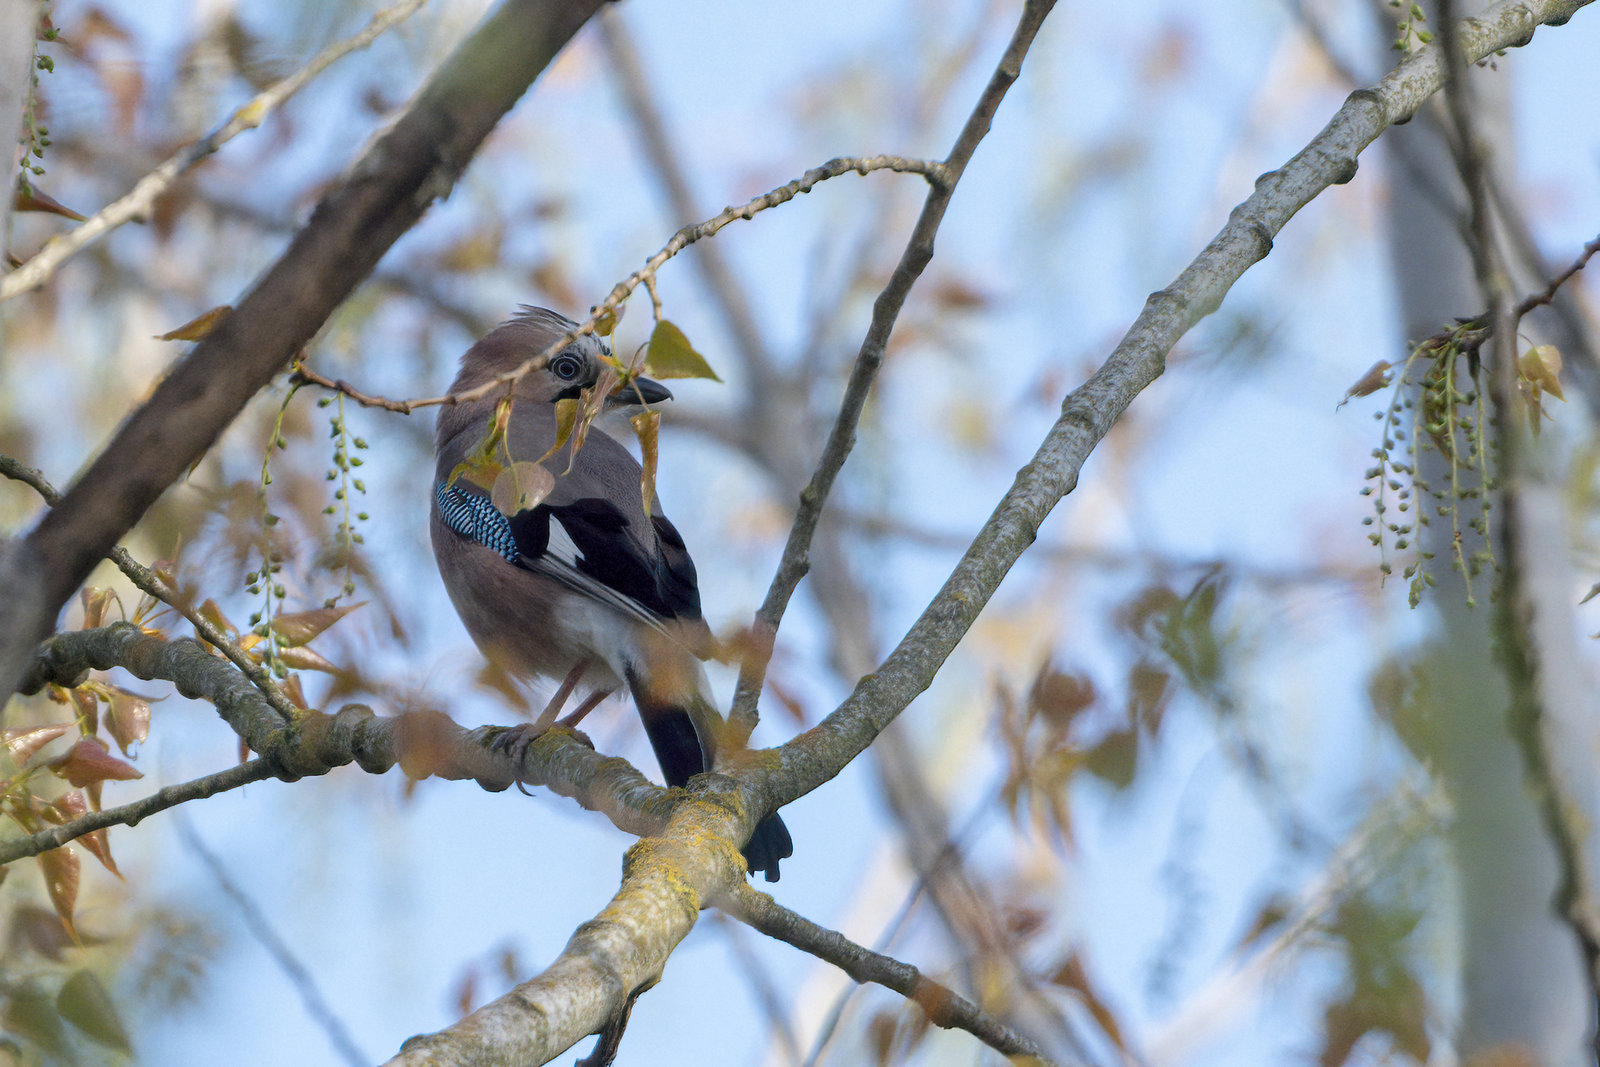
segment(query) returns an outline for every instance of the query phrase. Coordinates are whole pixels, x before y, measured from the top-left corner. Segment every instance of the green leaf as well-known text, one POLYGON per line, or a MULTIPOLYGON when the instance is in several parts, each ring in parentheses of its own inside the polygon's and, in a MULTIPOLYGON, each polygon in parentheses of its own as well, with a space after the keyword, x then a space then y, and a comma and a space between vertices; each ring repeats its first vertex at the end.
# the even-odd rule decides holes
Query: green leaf
POLYGON ((663 319, 654 328, 649 342, 645 371, 649 376, 660 379, 683 378, 701 378, 721 381, 704 357, 692 346, 683 332, 671 321, 663 319))
POLYGON ((62 1018, 100 1045, 131 1055, 133 1050, 109 993, 93 973, 85 969, 77 971, 65 981, 56 998, 56 1006, 62 1018))

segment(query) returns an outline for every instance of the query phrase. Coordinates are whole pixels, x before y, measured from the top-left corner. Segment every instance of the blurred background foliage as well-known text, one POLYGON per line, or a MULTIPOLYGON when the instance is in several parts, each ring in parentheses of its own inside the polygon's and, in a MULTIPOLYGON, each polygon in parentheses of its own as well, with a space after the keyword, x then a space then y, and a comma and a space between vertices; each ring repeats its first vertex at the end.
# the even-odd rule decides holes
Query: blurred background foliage
MULTIPOLYGON (((1426 679, 1444 607, 1381 581, 1360 495, 1385 397, 1338 402, 1374 361, 1404 359, 1406 335, 1386 243, 1398 169, 1379 147, 1355 178, 1306 209, 1115 429, 942 675, 870 756, 786 811, 797 846, 775 895, 806 915, 924 968, 1099 1064, 1450 1063, 1471 997, 1450 795, 1435 770, 1448 712, 1426 679)), ((798 604, 784 625, 756 741, 773 744, 824 716, 918 613, 1073 388, 1251 187, 1319 129, 1352 85, 1387 68, 1395 15, 1380 3, 1060 5, 956 197, 932 267, 909 301, 798 604)), ((120 878, 84 851, 69 935, 40 862, 17 863, 0 888, 0 1060, 277 1063, 288 1056, 377 1060, 536 972, 614 889, 624 836, 563 801, 344 769, 321 780, 256 785, 108 835, 120 878)), ((843 154, 942 155, 1010 33, 1012 5, 980 0, 809 4, 803 13, 633 1, 581 34, 494 135, 458 189, 393 250, 305 353, 308 366, 395 399, 439 394, 468 343, 524 302, 581 314, 687 221, 666 180, 678 168, 699 219, 843 154), (644 146, 661 132, 672 165, 644 146)), ((282 384, 262 395, 125 543, 233 625, 361 603, 289 662, 311 707, 441 708, 464 722, 512 722, 540 703, 486 672, 444 598, 424 542, 433 419, 358 408, 282 384)), ((158 336, 235 297, 278 251, 319 194, 485 8, 472 0, 436 0, 172 186, 150 218, 91 246, 38 291, 0 307, 0 449, 64 485, 182 348, 158 336)), ((661 274, 664 308, 727 382, 681 384, 662 429, 659 494, 699 562, 708 620, 732 636, 758 605, 878 291, 923 195, 916 178, 847 176, 724 233, 661 274)), ((360 3, 54 2, 37 101, 48 136, 33 187, 86 215, 370 14, 360 3)), ((967 1035, 929 1031, 916 1007, 721 920, 702 924, 636 1010, 621 1063, 987 1063, 967 1035)), ((1551 263, 1571 260, 1600 216, 1600 91, 1588 13, 1485 72, 1508 89, 1516 205, 1551 263)), ((119 749, 144 778, 104 785, 107 805, 231 764, 238 743, 208 708, 112 674, 91 695, 13 704, 11 727, 96 718, 114 745, 112 706, 144 705, 149 735, 119 749)), ((1565 474, 1576 601, 1600 567, 1591 409, 1553 407, 1541 447, 1565 474)), ((50 804, 75 787, 39 768, 75 743, 74 730, 0 769, 50 804)), ((590 721, 597 746, 651 765, 631 710, 611 701, 590 721)), ((48 212, 16 212, 9 247, 23 258, 73 222, 48 212)), ((140 598, 108 565, 95 575, 105 619, 134 614, 140 598)), ((41 506, 26 485, 0 481, 0 525, 22 528, 41 506)), ((647 304, 622 319, 619 351, 647 339, 647 304)))

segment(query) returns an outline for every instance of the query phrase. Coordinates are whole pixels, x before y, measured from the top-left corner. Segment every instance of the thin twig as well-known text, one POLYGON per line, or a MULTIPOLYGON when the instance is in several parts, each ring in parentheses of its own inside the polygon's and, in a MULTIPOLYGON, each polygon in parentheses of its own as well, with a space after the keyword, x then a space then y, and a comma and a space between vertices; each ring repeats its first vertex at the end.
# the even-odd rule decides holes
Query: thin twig
POLYGON ((184 148, 138 182, 128 194, 106 206, 75 229, 50 239, 34 256, 0 281, 0 302, 36 289, 45 284, 66 260, 112 230, 128 222, 148 216, 156 202, 178 177, 212 154, 237 135, 260 125, 268 116, 335 61, 372 43, 378 36, 419 9, 425 0, 406 0, 375 15, 365 30, 322 49, 306 66, 259 93, 208 136, 184 148))
POLYGON ((299 995, 307 1013, 322 1030, 341 1058, 354 1067, 364 1067, 371 1061, 359 1049, 342 1021, 325 1000, 311 974, 277 933, 256 904, 229 876, 220 859, 201 839, 188 819, 180 814, 177 823, 180 838, 201 861, 226 896, 233 902, 246 928, 286 977, 299 995))
POLYGON ((745 655, 729 720, 730 750, 736 751, 747 742, 758 721, 757 705, 778 628, 794 591, 809 568, 809 548, 828 493, 854 445, 857 426, 895 323, 911 289, 932 257, 934 239, 954 191, 976 148, 988 131, 994 115, 1009 88, 1017 80, 1023 59, 1055 0, 1028 0, 1008 47, 940 169, 896 269, 874 303, 874 315, 862 343, 835 421, 809 484, 800 492, 799 505, 776 573, 753 624, 751 650, 745 655))
POLYGON ((772 897, 751 887, 748 883, 739 883, 727 897, 717 900, 718 907, 757 930, 836 965, 859 983, 872 982, 892 990, 919 1004, 932 1023, 943 1028, 965 1030, 1004 1055, 1032 1056, 1042 1064, 1051 1063, 1038 1043, 1011 1028, 949 988, 922 975, 917 968, 860 945, 834 931, 825 928, 778 904, 772 897))
POLYGON ((730 207, 703 222, 682 227, 645 265, 617 283, 586 320, 516 367, 469 389, 432 397, 397 400, 365 393, 341 381, 331 380, 298 364, 294 372, 303 380, 343 394, 362 405, 407 414, 421 408, 465 403, 508 390, 524 377, 543 366, 555 354, 581 337, 594 335, 599 322, 617 312, 639 286, 653 282, 660 267, 689 246, 710 237, 734 221, 750 219, 761 212, 780 205, 810 191, 821 182, 852 172, 861 175, 883 170, 920 175, 936 186, 945 179, 946 163, 889 155, 834 158, 789 182, 735 207, 730 207))
MULTIPOLYGON (((156 572, 140 563, 123 547, 115 545, 107 556, 137 588, 177 611, 192 624, 203 640, 215 647, 244 674, 285 722, 293 721, 298 710, 266 668, 256 661, 225 632, 197 610, 191 601, 165 582, 156 572)), ((26 466, 9 456, 0 453, 0 475, 30 485, 52 507, 60 498, 60 494, 40 471, 26 466)))
POLYGON ((0 842, 0 866, 58 848, 91 833, 117 825, 135 826, 148 816, 190 801, 202 799, 252 783, 274 777, 277 773, 267 761, 258 758, 187 782, 165 787, 146 797, 124 805, 89 812, 66 823, 48 828, 27 836, 0 842))

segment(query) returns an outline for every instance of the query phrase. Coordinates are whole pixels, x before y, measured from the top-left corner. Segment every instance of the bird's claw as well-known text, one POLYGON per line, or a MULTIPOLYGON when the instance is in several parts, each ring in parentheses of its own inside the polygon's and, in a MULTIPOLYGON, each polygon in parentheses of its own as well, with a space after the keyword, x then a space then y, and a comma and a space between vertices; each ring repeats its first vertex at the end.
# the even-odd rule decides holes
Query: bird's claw
POLYGON ((528 749, 535 741, 552 731, 567 733, 591 750, 595 747, 592 741, 585 733, 561 722, 549 724, 538 722, 502 728, 488 743, 489 751, 507 756, 516 767, 515 786, 525 795, 532 795, 523 783, 524 763, 528 749))

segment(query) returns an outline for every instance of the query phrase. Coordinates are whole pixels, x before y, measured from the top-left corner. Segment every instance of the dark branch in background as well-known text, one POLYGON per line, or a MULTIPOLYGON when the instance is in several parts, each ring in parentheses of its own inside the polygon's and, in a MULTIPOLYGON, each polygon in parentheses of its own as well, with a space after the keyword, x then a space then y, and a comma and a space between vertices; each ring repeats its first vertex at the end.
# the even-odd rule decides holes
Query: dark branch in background
POLYGON ((10 693, 30 651, 47 633, 58 610, 120 536, 137 523, 158 496, 204 454, 252 396, 286 366, 396 240, 412 226, 435 198, 448 193, 486 135, 602 0, 505 0, 433 75, 396 122, 378 137, 327 195, 281 257, 217 327, 176 364, 60 501, 23 540, 0 557, 0 578, 33 577, 30 583, 17 582, 0 613, 0 692, 10 693))
POLYGON ((924 207, 894 273, 874 303, 873 317, 860 348, 836 418, 810 483, 800 493, 798 509, 779 566, 754 622, 752 649, 745 654, 729 719, 730 749, 736 750, 748 742, 758 720, 757 704, 779 625, 793 592, 809 568, 809 550, 826 498, 855 441, 856 428, 896 320, 911 289, 931 259, 935 237, 955 189, 975 149, 987 133, 997 108, 1019 75, 1022 61, 1055 0, 1026 0, 1022 17, 1002 58, 944 163, 939 180, 933 180, 924 207))
POLYGON ((1051 1063, 1037 1043, 1009 1028, 944 985, 927 978, 914 967, 864 947, 777 904, 772 897, 742 882, 729 896, 716 901, 719 907, 761 932, 834 964, 859 983, 875 982, 914 1001, 935 1025, 945 1028, 958 1028, 970 1032, 998 1051, 1009 1056, 1031 1056, 1042 1064, 1051 1063))
POLYGON ((1509 731, 1521 751, 1526 774, 1559 864, 1560 875, 1552 904, 1555 914, 1568 925, 1582 953, 1589 1002, 1590 1052, 1600 1056, 1600 919, 1585 841, 1588 825, 1575 825, 1569 795, 1579 782, 1594 784, 1593 766, 1583 766, 1576 781, 1567 781, 1558 765, 1560 747, 1578 743, 1570 714, 1581 707, 1593 714, 1592 690, 1574 644, 1564 535, 1566 515, 1557 487, 1544 485, 1523 421, 1528 411, 1519 394, 1517 320, 1530 309, 1548 303, 1561 284, 1581 270, 1600 243, 1600 237, 1543 291, 1514 306, 1492 211, 1489 147, 1478 133, 1471 85, 1456 39, 1452 0, 1440 0, 1442 44, 1451 61, 1444 95, 1455 130, 1455 160, 1471 204, 1472 254, 1478 285, 1489 309, 1482 321, 1493 342, 1485 367, 1493 401, 1495 446, 1503 514, 1500 520, 1501 589, 1496 601, 1496 650, 1507 675, 1510 693, 1509 731), (1563 724, 1555 716, 1565 707, 1569 717, 1563 724))
POLYGON ((211 134, 181 150, 136 184, 134 189, 70 231, 48 241, 40 251, 0 281, 0 302, 42 287, 52 277, 58 267, 82 249, 123 224, 150 216, 156 203, 176 179, 213 154, 239 134, 255 128, 335 61, 372 43, 377 37, 421 8, 423 0, 407 0, 375 15, 365 29, 324 49, 304 67, 258 94, 211 134))
POLYGON ((255 903, 229 876, 221 861, 201 839, 185 815, 180 813, 177 819, 179 835, 186 847, 198 857, 226 896, 234 903, 246 928, 286 976, 299 995, 308 1015, 321 1028, 340 1057, 353 1067, 365 1067, 370 1061, 360 1050, 344 1025, 317 988, 314 978, 275 931, 255 903))
MULTIPOLYGON (((286 723, 296 717, 297 709, 263 666, 254 660, 218 627, 195 609, 191 601, 181 596, 152 570, 139 563, 122 546, 114 546, 109 553, 109 558, 137 588, 177 611, 194 626, 203 639, 219 649, 261 693, 286 723)), ((39 493, 46 503, 53 506, 59 501, 60 495, 40 471, 25 466, 11 457, 0 453, 0 475, 29 485, 39 493)))
MULTIPOLYGON (((1314 140, 1283 167, 1260 177, 1251 196, 1233 210, 1228 223, 1170 287, 1151 296, 1130 330, 1101 368, 1063 401, 1062 414, 932 602, 878 671, 863 678, 849 698, 819 725, 779 749, 782 770, 763 777, 766 790, 752 797, 751 807, 767 811, 817 788, 859 754, 931 681, 1023 551, 1031 544, 1045 516, 1075 485, 1084 460, 1134 398, 1162 372, 1167 352, 1192 326, 1218 306, 1233 282, 1271 250, 1272 240, 1294 214, 1331 185, 1353 179, 1359 153, 1390 125, 1411 117, 1426 98, 1445 83, 1445 62, 1438 47, 1427 47, 1392 71, 1375 88, 1355 91, 1314 140)), ((1528 42, 1540 24, 1564 22, 1589 0, 1535 0, 1495 5, 1461 27, 1461 46, 1471 62, 1499 50, 1528 42)))

